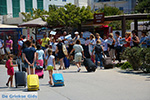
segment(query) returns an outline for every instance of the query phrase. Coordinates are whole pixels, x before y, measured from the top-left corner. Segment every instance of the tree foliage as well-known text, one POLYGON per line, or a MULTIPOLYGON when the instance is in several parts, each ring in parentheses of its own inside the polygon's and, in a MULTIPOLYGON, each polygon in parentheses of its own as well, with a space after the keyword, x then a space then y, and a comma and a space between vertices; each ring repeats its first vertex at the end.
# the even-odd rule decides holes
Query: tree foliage
POLYGON ((82 8, 78 7, 77 7, 74 5, 70 3, 68 4, 67 4, 63 7, 58 8, 53 5, 54 6, 50 6, 50 11, 48 13, 48 17, 43 20, 47 21, 50 26, 55 26, 62 25, 68 27, 77 27, 75 26, 82 24, 80 23, 84 22, 89 19, 93 17, 93 14, 90 7, 89 6, 86 8, 83 6, 82 8))
POLYGON ((32 13, 30 12, 24 12, 20 13, 22 14, 24 18, 23 21, 26 22, 40 17, 47 14, 47 11, 38 9, 32 9, 32 13))
POLYGON ((124 14, 122 13, 124 12, 118 9, 118 8, 104 5, 104 8, 99 9, 95 12, 97 13, 101 12, 99 13, 104 13, 105 16, 118 15, 124 14))
POLYGON ((138 4, 135 8, 136 11, 142 13, 150 13, 150 0, 139 0, 139 3, 138 4))

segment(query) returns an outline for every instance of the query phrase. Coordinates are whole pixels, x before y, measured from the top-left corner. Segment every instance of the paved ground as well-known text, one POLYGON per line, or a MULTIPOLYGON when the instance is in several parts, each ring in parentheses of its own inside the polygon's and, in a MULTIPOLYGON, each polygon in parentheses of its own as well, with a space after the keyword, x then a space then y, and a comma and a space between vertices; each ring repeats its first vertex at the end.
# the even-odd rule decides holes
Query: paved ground
MULTIPOLYGON (((102 70, 98 69, 96 72, 92 73, 87 73, 84 67, 82 67, 82 69, 80 73, 76 73, 77 68, 75 66, 71 66, 70 68, 71 69, 59 71, 64 74, 63 75, 65 80, 65 86, 63 87, 52 87, 48 85, 48 72, 43 73, 45 74, 45 75, 44 79, 40 79, 40 90, 38 91, 39 99, 40 100, 150 100, 150 74, 145 74, 122 71, 116 68, 108 70, 102 70)), ((0 65, 0 92, 17 91, 23 92, 27 92, 26 88, 7 88, 5 85, 6 82, 8 77, 6 73, 6 69, 5 69, 4 65, 0 65)))

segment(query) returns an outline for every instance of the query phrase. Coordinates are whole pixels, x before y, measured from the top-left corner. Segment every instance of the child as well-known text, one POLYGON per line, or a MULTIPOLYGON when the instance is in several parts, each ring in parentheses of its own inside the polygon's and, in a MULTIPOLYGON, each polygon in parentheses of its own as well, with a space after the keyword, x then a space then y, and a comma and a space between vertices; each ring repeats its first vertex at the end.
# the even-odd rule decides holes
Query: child
POLYGON ((47 66, 46 70, 47 69, 49 73, 49 77, 50 79, 49 84, 52 85, 52 79, 53 69, 56 70, 55 63, 55 56, 52 55, 52 49, 48 49, 48 56, 46 58, 46 68, 47 66))
POLYGON ((13 85, 13 81, 14 69, 13 67, 17 67, 17 65, 13 65, 12 61, 13 59, 13 55, 11 53, 8 57, 8 61, 6 61, 6 65, 5 66, 7 69, 7 74, 10 75, 10 76, 7 83, 6 82, 6 86, 9 86, 9 82, 11 82, 11 87, 13 87, 12 83, 13 85))
POLYGON ((99 60, 100 62, 100 68, 102 69, 103 68, 102 57, 103 51, 103 47, 101 46, 101 42, 102 41, 98 40, 96 41, 96 45, 93 50, 92 53, 95 51, 96 58, 95 61, 97 67, 99 65, 97 64, 99 60))

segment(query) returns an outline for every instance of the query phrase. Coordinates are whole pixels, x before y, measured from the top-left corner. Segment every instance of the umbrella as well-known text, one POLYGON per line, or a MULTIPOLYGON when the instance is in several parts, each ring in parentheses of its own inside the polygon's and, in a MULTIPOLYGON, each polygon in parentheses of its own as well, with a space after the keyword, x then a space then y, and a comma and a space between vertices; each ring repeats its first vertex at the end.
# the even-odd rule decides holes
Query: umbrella
POLYGON ((43 21, 42 18, 39 18, 26 22, 23 23, 18 25, 20 27, 41 27, 49 25, 46 23, 48 22, 43 21))

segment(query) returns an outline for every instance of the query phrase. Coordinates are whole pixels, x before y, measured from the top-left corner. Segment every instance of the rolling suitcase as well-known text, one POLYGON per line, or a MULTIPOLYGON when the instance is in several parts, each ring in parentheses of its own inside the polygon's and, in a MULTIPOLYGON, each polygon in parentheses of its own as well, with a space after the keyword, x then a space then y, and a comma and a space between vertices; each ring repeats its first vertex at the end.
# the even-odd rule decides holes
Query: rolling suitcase
POLYGON ((39 78, 43 78, 44 76, 43 68, 42 70, 40 69, 35 69, 35 74, 37 74, 39 78))
POLYGON ((66 69, 69 68, 70 64, 70 62, 68 58, 66 57, 64 57, 64 64, 66 69))
POLYGON ((83 62, 83 63, 85 67, 88 72, 95 72, 96 68, 97 68, 95 64, 92 62, 91 58, 85 58, 83 62))
POLYGON ((54 86, 64 86, 64 79, 62 74, 60 73, 55 73, 52 75, 54 86))
MULTIPOLYGON (((15 83, 16 89, 18 86, 22 86, 26 87, 26 73, 23 71, 22 73, 22 67, 20 63, 20 67, 21 71, 15 72, 15 83)), ((17 62, 16 63, 17 65, 17 62)))
MULTIPOLYGON (((38 75, 34 74, 31 74, 27 76, 27 83, 28 91, 35 91, 39 90, 39 79, 38 75)), ((29 74, 30 72, 30 67, 28 68, 29 70, 29 74)), ((34 70, 34 72, 35 72, 35 71, 34 70)))
POLYGON ((102 58, 104 68, 107 69, 113 68, 113 65, 111 57, 108 57, 104 56, 103 60, 102 58))
POLYGON ((44 77, 43 66, 37 65, 36 64, 35 73, 36 74, 37 74, 39 78, 43 78, 44 77))

